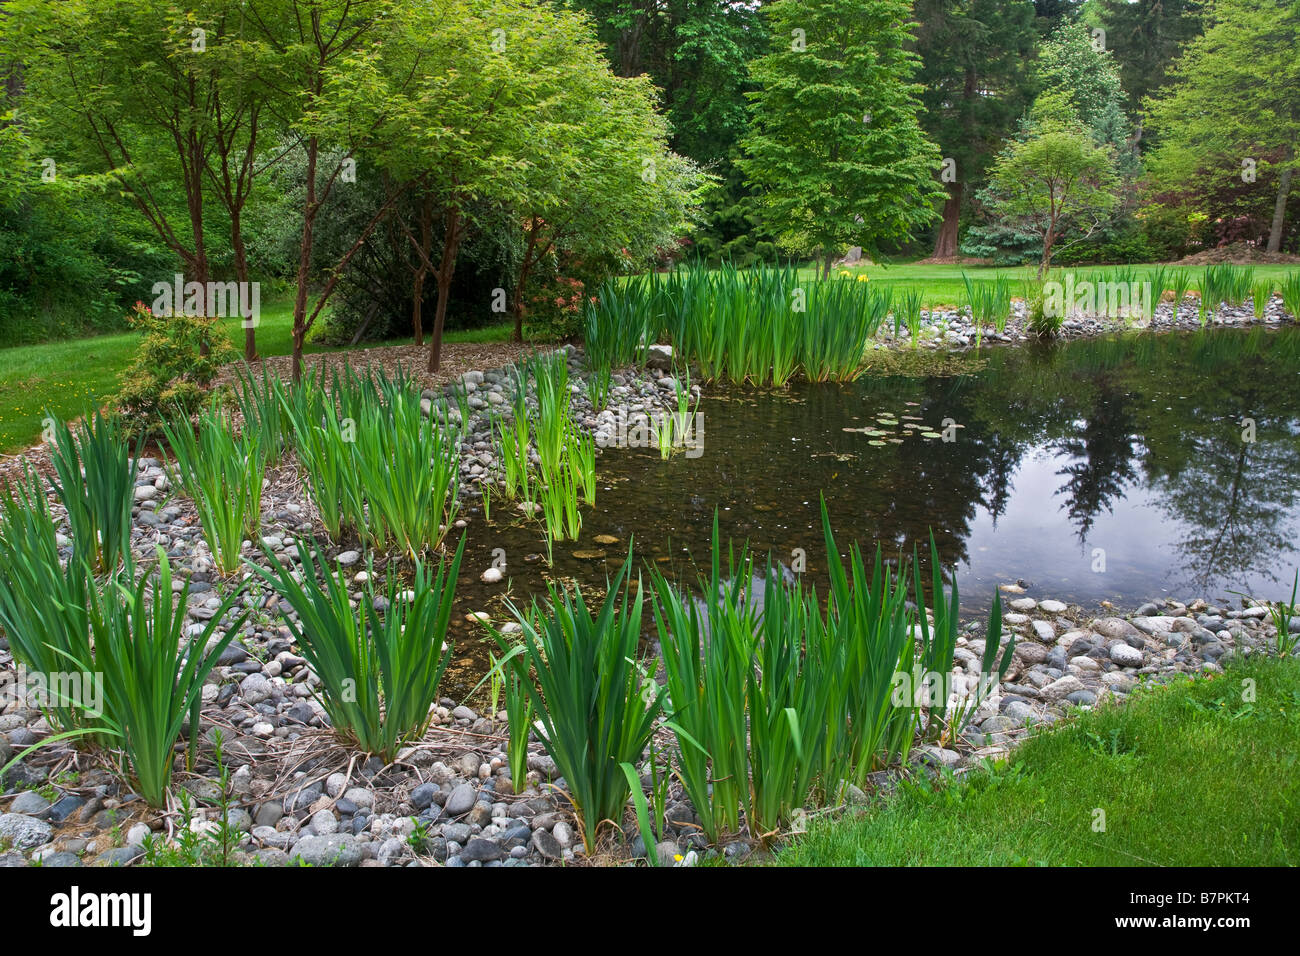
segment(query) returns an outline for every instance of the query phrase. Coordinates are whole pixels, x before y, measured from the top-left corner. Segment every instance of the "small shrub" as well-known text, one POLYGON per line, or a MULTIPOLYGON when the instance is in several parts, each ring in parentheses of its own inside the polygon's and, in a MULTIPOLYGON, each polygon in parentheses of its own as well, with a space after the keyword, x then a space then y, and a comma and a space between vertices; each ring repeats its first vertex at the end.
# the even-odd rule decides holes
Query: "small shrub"
POLYGON ((155 316, 141 302, 127 321, 144 335, 131 363, 123 374, 121 387, 114 399, 130 434, 142 436, 157 434, 163 419, 178 407, 184 415, 193 415, 203 407, 212 383, 221 367, 236 358, 238 354, 220 329, 216 319, 183 315, 155 316))
POLYGON ((568 340, 576 337, 582 332, 584 308, 587 296, 585 285, 581 279, 571 276, 553 275, 538 284, 527 300, 526 316, 530 339, 551 340, 568 340))

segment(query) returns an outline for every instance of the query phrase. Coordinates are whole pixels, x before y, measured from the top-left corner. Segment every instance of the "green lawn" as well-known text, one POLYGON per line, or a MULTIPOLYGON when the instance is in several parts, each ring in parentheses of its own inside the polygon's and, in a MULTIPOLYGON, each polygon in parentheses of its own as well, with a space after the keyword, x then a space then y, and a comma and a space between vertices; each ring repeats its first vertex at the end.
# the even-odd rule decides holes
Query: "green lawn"
MULTIPOLYGON (((130 332, 0 349, 0 452, 10 453, 33 444, 40 438, 42 420, 48 408, 58 417, 78 416, 116 391, 120 374, 128 366, 140 336, 130 332)), ((257 335, 258 352, 263 356, 286 355, 292 352, 292 300, 286 298, 263 305, 257 335)), ((507 341, 511 328, 508 323, 487 328, 449 331, 443 341, 507 341)), ((244 332, 237 317, 221 320, 221 325, 242 355, 244 332)), ((308 344, 306 352, 338 351, 308 344)), ((412 344, 413 338, 409 337, 380 344, 412 344)))
MULTIPOLYGON (((866 274, 871 282, 901 290, 916 288, 922 290, 924 307, 938 306, 957 307, 966 303, 966 297, 963 273, 968 273, 973 280, 990 281, 1000 275, 1008 277, 1012 283, 1012 295, 1020 298, 1022 281, 1037 281, 1036 267, 997 267, 903 263, 891 265, 864 265, 834 269, 833 276, 845 270, 854 276, 866 274)), ((1153 270, 1161 267, 1154 264, 1140 264, 1131 266, 1100 266, 1086 265, 1054 268, 1044 281, 1062 281, 1066 272, 1074 272, 1075 280, 1111 278, 1120 270, 1133 270, 1139 281, 1149 280, 1153 270)), ((1280 265, 1252 265, 1255 281, 1273 280, 1275 290, 1285 276, 1300 271, 1300 267, 1280 265)), ((1191 288, 1196 289, 1204 272, 1204 266, 1185 266, 1192 281, 1191 288)), ((809 266, 799 270, 800 278, 815 279, 821 276, 819 267, 809 266)), ((1167 266, 1168 272, 1177 267, 1167 266)))
POLYGON ((907 787, 855 820, 814 823, 805 837, 775 855, 775 864, 805 866, 911 865, 1250 866, 1300 864, 1300 662, 1256 659, 1230 667, 1225 674, 1145 691, 1127 704, 1091 712, 1023 744, 1010 762, 961 782, 907 787), (1247 680, 1255 683, 1255 702, 1242 701, 1247 680), (1094 830, 1098 810, 1104 811, 1104 831, 1094 830))

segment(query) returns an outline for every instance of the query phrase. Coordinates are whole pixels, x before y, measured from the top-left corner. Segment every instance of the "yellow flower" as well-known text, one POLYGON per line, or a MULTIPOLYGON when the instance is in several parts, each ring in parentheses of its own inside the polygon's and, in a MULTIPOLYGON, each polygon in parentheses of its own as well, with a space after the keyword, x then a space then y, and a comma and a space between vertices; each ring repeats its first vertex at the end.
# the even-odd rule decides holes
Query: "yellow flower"
POLYGON ((864 281, 869 281, 869 276, 864 274, 857 276, 857 281, 861 282, 864 281))

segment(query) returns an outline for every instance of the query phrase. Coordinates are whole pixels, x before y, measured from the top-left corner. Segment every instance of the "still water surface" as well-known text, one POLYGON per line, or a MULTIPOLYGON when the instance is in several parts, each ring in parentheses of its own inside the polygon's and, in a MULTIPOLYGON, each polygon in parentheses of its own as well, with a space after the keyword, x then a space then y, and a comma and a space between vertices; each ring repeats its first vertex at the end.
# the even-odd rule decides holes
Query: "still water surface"
MULTIPOLYGON (((809 578, 824 591, 825 551, 818 508, 824 493, 841 552, 854 540, 892 556, 925 548, 932 530, 944 565, 955 569, 964 612, 985 611, 998 584, 1020 581, 1030 594, 1093 606, 1106 599, 1125 609, 1164 595, 1230 601, 1234 590, 1272 599, 1289 597, 1300 526, 1300 328, 1125 336, 1020 348, 985 348, 979 356, 945 358, 919 353, 898 356, 851 386, 800 384, 778 391, 708 388, 703 399, 704 454, 665 461, 648 449, 608 449, 598 459, 598 504, 585 512, 581 540, 555 544, 555 577, 599 589, 618 568, 633 537, 637 558, 694 578, 691 556, 706 566, 715 508, 722 534, 790 565, 798 548, 806 552, 809 578)), ((540 526, 509 518, 505 504, 494 502, 491 525, 474 508, 457 606, 503 617, 502 584, 488 587, 477 577, 504 548, 511 599, 521 606, 545 588, 540 526)), ((486 649, 465 628, 449 684, 467 692, 481 673, 486 649)))

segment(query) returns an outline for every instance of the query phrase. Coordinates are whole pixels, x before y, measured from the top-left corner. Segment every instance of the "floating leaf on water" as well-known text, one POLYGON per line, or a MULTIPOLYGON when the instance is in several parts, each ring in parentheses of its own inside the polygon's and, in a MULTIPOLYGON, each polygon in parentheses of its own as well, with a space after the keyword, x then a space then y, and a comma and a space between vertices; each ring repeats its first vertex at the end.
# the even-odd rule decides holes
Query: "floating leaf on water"
POLYGON ((571 553, 574 558, 582 560, 597 560, 605 558, 606 552, 602 550, 581 550, 571 553))
POLYGON ((870 440, 867 444, 874 446, 883 446, 887 443, 884 440, 870 440))
POLYGON ((925 438, 930 439, 940 438, 941 434, 937 432, 931 431, 925 431, 920 434, 925 438))
POLYGON ((616 544, 619 539, 612 535, 603 534, 595 536, 594 541, 599 544, 616 544))

